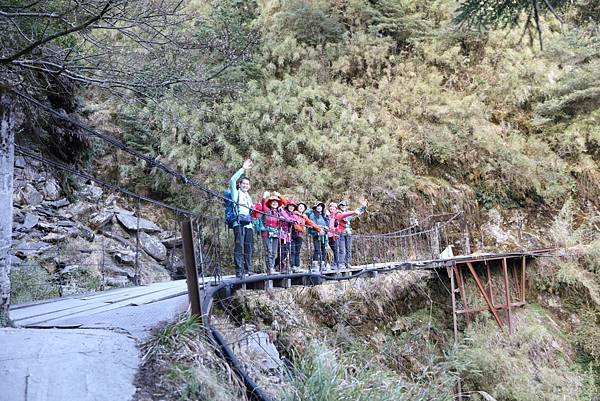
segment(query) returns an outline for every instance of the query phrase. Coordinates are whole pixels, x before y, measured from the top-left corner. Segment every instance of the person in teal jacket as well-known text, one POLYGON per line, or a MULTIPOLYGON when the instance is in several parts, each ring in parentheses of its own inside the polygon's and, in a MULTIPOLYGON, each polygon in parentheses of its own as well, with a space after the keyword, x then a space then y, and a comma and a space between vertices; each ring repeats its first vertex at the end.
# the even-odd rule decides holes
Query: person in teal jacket
POLYGON ((244 174, 253 166, 253 162, 249 159, 244 161, 242 167, 230 178, 229 187, 231 197, 237 204, 237 212, 238 220, 233 224, 234 238, 234 260, 236 277, 240 278, 244 275, 252 274, 253 236, 254 233, 251 212, 253 203, 249 193, 250 185, 250 179, 244 174))
POLYGON ((324 271, 326 264, 326 250, 327 238, 326 231, 328 230, 329 220, 325 214, 325 203, 318 201, 315 204, 307 214, 308 217, 318 226, 323 230, 319 232, 313 228, 309 228, 308 231, 313 240, 313 244, 314 248, 312 260, 312 266, 311 270, 316 271, 324 271))

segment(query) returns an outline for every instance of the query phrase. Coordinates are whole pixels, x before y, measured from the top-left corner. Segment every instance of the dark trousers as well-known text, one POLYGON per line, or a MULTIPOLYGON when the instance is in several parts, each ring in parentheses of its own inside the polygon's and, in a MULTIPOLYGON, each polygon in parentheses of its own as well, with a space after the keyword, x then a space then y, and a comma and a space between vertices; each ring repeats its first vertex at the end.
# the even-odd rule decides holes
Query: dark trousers
POLYGON ((268 275, 271 274, 275 267, 275 262, 278 250, 279 239, 275 237, 262 237, 264 251, 265 253, 265 262, 268 275))
POLYGON ((338 240, 338 253, 339 263, 344 265, 348 267, 352 264, 352 234, 342 234, 338 240))
POLYGON ((313 236, 313 246, 314 244, 313 258, 312 260, 322 263, 326 263, 326 248, 327 238, 324 236, 313 236))
POLYGON ((291 263, 293 267, 300 267, 301 263, 300 258, 301 260, 301 250, 303 242, 303 237, 299 236, 292 236, 291 251, 291 263))
POLYGON ((339 264, 338 239, 334 239, 333 237, 328 237, 328 241, 329 245, 332 250, 334 255, 334 259, 332 265, 338 268, 339 264))
POLYGON ((236 275, 241 276, 243 270, 246 274, 251 271, 251 263, 253 251, 253 229, 247 228, 243 228, 239 225, 233 228, 234 234, 234 259, 236 275))

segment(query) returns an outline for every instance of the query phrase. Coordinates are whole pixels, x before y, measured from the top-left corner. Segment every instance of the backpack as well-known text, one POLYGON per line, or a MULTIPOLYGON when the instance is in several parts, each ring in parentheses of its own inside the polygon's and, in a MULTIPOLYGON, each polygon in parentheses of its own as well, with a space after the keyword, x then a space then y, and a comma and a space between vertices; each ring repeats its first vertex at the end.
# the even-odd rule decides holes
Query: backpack
POLYGON ((229 228, 233 228, 235 223, 238 221, 238 210, 237 206, 235 202, 232 198, 232 194, 229 189, 223 192, 224 200, 224 205, 225 209, 224 213, 225 217, 225 223, 229 228))

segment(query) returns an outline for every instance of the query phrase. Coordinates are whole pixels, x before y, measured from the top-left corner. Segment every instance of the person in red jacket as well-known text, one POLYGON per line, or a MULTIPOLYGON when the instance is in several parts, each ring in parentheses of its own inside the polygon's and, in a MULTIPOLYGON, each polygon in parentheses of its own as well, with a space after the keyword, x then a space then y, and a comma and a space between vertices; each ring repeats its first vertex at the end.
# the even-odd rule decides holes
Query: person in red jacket
POLYGON ((279 207, 282 203, 281 198, 277 195, 270 194, 267 198, 263 200, 260 212, 260 217, 256 220, 257 226, 262 238, 265 255, 265 261, 267 272, 267 274, 275 274, 275 261, 278 250, 279 239, 281 234, 281 223, 282 219, 279 211, 279 207))
POLYGON ((307 206, 303 201, 296 204, 294 200, 288 200, 288 205, 292 204, 296 206, 295 215, 296 224, 293 225, 291 239, 292 239, 291 246, 291 263, 293 272, 297 272, 301 270, 301 262, 300 258, 303 241, 307 231, 307 227, 310 227, 315 230, 321 235, 324 235, 324 230, 311 220, 305 213, 307 206))
POLYGON ((289 272, 288 264, 291 244, 292 240, 292 225, 296 222, 295 215, 296 205, 294 201, 281 196, 280 197, 281 203, 280 216, 283 220, 280 221, 280 227, 281 227, 279 239, 279 250, 276 258, 275 265, 278 271, 283 272, 289 272))

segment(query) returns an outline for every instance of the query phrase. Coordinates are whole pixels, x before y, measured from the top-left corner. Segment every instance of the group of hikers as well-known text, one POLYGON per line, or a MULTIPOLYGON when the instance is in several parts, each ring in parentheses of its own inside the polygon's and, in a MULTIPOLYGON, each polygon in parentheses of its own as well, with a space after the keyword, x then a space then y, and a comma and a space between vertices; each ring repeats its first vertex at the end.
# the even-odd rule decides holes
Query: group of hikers
POLYGON ((301 268, 300 256, 304 238, 311 237, 313 244, 312 264, 309 268, 313 271, 324 271, 330 267, 337 270, 342 266, 351 267, 352 259, 352 237, 351 220, 365 212, 367 205, 366 199, 361 199, 360 206, 356 210, 348 211, 349 203, 346 199, 338 203, 332 202, 326 207, 325 203, 318 201, 309 209, 306 203, 282 196, 276 192, 265 192, 260 202, 254 203, 249 193, 250 181, 246 173, 253 166, 253 162, 247 158, 241 167, 230 179, 227 195, 230 204, 235 209, 229 218, 226 208, 226 219, 229 226, 233 229, 235 241, 234 248, 234 260, 237 278, 254 273, 252 269, 253 239, 255 232, 261 236, 265 254, 265 266, 268 274, 286 270, 289 262, 292 272, 298 272, 301 268), (333 263, 327 262, 327 245, 333 250, 333 263))

